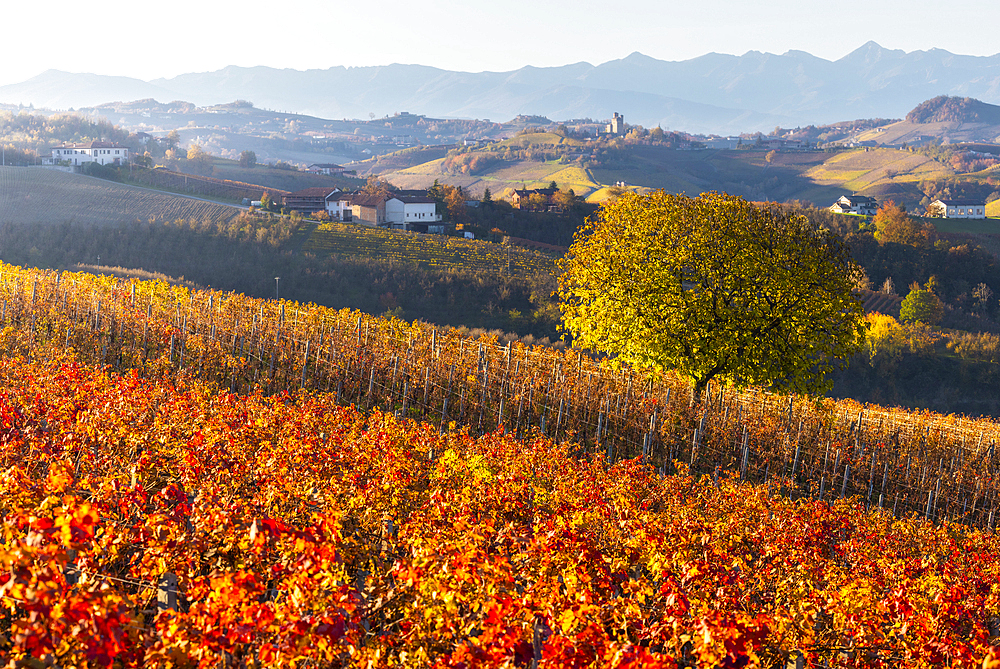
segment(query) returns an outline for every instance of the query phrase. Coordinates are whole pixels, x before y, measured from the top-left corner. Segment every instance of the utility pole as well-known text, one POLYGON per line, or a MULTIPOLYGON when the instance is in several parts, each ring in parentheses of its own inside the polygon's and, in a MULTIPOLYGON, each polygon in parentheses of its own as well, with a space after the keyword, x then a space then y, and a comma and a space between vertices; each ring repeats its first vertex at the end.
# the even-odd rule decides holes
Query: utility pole
POLYGON ((276 286, 276 300, 280 299, 279 298, 278 291, 279 279, 281 278, 276 276, 275 278, 276 286))

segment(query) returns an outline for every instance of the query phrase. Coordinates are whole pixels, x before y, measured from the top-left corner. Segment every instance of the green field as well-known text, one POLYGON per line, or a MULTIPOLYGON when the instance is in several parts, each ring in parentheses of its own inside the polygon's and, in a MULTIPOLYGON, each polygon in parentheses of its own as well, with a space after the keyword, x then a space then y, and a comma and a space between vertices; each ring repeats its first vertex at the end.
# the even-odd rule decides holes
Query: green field
POLYGON ((228 220, 239 214, 241 210, 235 207, 136 187, 76 174, 36 167, 1 167, 0 172, 0 223, 45 223, 74 222, 95 224, 158 220, 192 219, 217 221, 228 220))
POLYGON ((1000 234, 1000 219, 996 218, 978 219, 948 219, 941 218, 937 219, 926 219, 932 221, 937 231, 941 233, 957 233, 979 235, 985 234, 990 235, 1000 234))
POLYGON ((511 274, 525 275, 554 271, 554 262, 551 256, 516 247, 508 248, 500 244, 479 240, 469 240, 441 235, 431 235, 336 223, 325 223, 319 225, 309 233, 302 247, 303 251, 321 256, 333 256, 344 259, 361 257, 389 260, 435 269, 461 269, 488 272, 506 272, 509 264, 511 274))

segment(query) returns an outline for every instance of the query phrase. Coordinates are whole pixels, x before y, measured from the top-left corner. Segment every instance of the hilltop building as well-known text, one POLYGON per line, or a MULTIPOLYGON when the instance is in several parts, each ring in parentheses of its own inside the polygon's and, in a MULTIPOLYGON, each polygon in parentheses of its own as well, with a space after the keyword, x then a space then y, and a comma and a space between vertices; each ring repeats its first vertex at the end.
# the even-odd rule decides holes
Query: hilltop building
POLYGON ((617 112, 614 112, 614 116, 610 123, 606 125, 606 134, 615 135, 624 135, 626 131, 624 117, 617 112))
POLYGON ((845 214, 854 214, 870 216, 875 214, 878 208, 878 204, 875 198, 853 194, 850 196, 843 196, 836 201, 830 208, 831 212, 845 214))
POLYGON ((986 218, 986 202, 979 200, 946 200, 938 199, 931 203, 927 208, 928 215, 936 217, 947 218, 980 219, 986 218))
POLYGON ((42 159, 43 164, 55 165, 66 164, 77 167, 85 163, 93 162, 103 165, 120 165, 129 163, 129 148, 115 143, 102 141, 94 141, 86 144, 69 144, 53 148, 51 157, 42 159))

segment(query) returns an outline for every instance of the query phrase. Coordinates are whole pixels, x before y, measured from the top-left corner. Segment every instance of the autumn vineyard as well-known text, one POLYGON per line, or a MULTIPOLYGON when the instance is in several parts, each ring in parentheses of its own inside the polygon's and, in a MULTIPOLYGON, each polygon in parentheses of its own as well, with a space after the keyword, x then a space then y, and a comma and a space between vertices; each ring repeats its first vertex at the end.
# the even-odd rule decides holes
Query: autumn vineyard
POLYGON ((990 421, 712 387, 697 405, 686 382, 671 376, 655 379, 609 367, 580 353, 463 337, 459 332, 320 307, 92 275, 28 270, 0 265, 0 441, 2 508, 0 652, 9 666, 121 667, 589 667, 1000 667, 1000 543, 996 538, 1000 425, 990 421))

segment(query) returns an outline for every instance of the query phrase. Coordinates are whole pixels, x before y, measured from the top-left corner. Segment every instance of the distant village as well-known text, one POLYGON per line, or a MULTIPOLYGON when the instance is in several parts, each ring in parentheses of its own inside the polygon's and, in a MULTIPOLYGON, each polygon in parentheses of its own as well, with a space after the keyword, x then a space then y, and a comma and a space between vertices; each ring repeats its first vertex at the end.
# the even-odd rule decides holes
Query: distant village
MULTIPOLYGON (((399 191, 380 196, 361 193, 346 193, 331 187, 314 187, 284 195, 281 206, 310 216, 321 212, 331 220, 434 234, 445 233, 445 225, 435 200, 424 191, 399 191)), ((816 151, 823 145, 818 141, 812 141, 799 131, 778 132, 777 128, 773 136, 755 135, 723 138, 715 136, 696 138, 686 135, 671 145, 678 150, 717 149, 747 149, 771 151, 816 151)), ((89 164, 108 166, 132 165, 133 158, 129 146, 107 141, 93 141, 52 147, 50 155, 40 157, 43 165, 76 170, 89 164)), ((986 219, 986 202, 977 200, 937 199, 926 206, 925 215, 943 218, 986 219)), ((633 127, 627 124, 624 115, 616 111, 604 125, 588 119, 572 119, 559 127, 573 126, 575 132, 585 132, 585 139, 629 137, 633 127)), ((538 211, 561 212, 564 207, 553 188, 521 188, 509 194, 513 208, 538 211)), ((853 194, 840 197, 829 209, 838 214, 873 216, 879 207, 874 197, 853 194)), ((303 171, 324 175, 355 174, 348 166, 332 163, 315 163, 304 167, 303 171)), ((858 142, 848 138, 826 143, 827 148, 867 147, 874 142, 858 142)), ((468 137, 460 144, 466 147, 486 145, 500 140, 488 137, 468 137)), ((406 125, 413 125, 424 118, 404 112, 391 119, 406 125)), ((133 136, 144 144, 151 142, 164 143, 167 139, 140 132, 133 136)), ((549 121, 538 117, 519 117, 514 121, 524 129, 536 121, 549 121)), ((832 128, 852 136, 865 127, 832 128)), ((619 180, 614 186, 629 189, 629 184, 619 180)))

